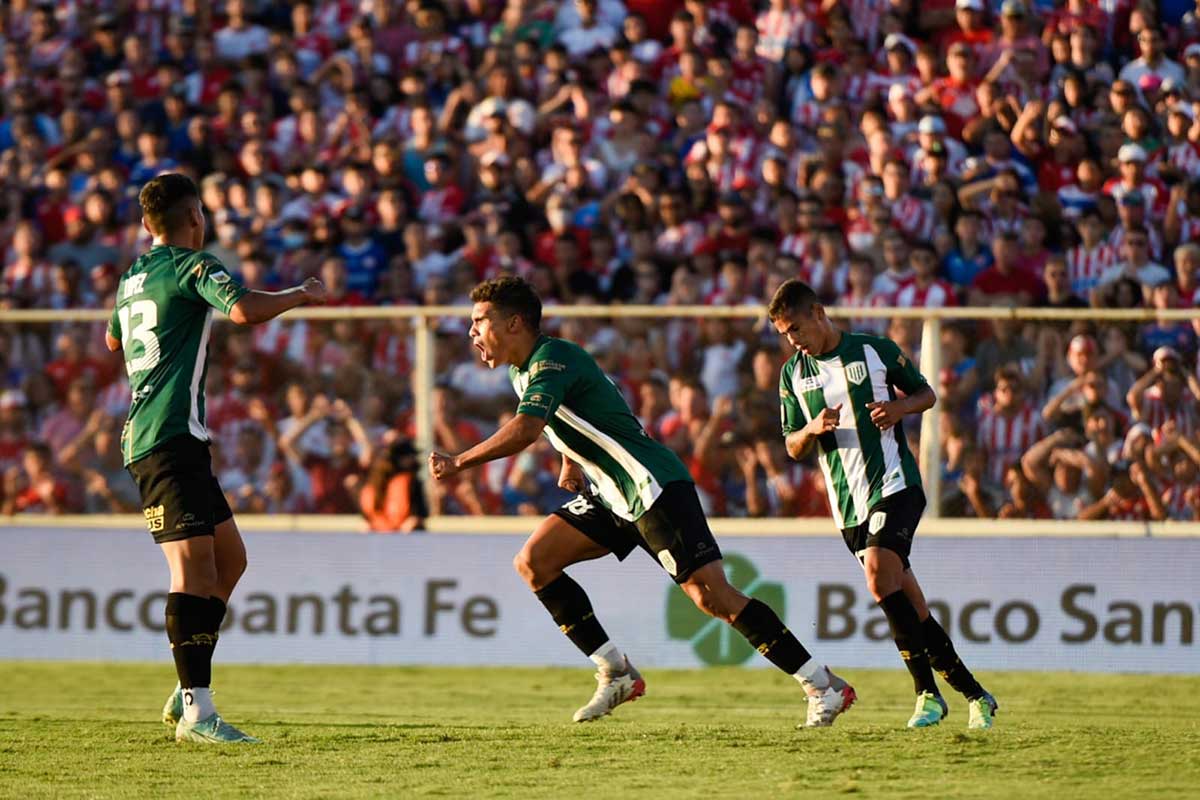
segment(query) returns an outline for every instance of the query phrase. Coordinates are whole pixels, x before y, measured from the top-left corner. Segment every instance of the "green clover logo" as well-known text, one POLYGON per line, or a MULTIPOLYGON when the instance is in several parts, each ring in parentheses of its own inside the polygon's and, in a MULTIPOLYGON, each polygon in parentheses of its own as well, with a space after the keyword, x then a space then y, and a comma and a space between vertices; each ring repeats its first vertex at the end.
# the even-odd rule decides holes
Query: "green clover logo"
MULTIPOLYGON (((757 652, 741 635, 720 620, 709 617, 698 609, 681 589, 676 586, 668 589, 667 606, 667 630, 669 638, 690 641, 697 657, 706 665, 742 665, 757 652)), ((763 579, 751 561, 742 555, 725 554, 723 566, 730 583, 747 595, 769 605, 784 619, 785 591, 783 585, 763 579)))

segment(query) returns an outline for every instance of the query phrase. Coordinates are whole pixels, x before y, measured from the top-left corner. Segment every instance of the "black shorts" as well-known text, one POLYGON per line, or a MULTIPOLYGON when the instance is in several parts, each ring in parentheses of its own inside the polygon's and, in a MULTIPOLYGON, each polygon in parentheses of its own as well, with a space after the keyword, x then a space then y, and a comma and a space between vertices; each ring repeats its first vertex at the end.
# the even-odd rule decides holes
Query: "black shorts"
POLYGON ((231 518, 233 514, 212 471, 209 445, 189 435, 183 435, 168 440, 160 448, 130 464, 127 468, 140 492, 146 525, 157 544, 214 534, 215 526, 231 518))
POLYGON ((722 558, 719 548, 709 527, 694 486, 691 482, 680 481, 667 484, 654 504, 635 522, 624 521, 591 495, 581 494, 553 513, 594 541, 624 560, 635 547, 641 547, 661 564, 677 583, 681 583, 702 566, 722 558))
POLYGON ((910 568, 909 557, 912 545, 912 540, 926 505, 926 499, 922 488, 913 486, 887 497, 871 508, 866 521, 855 527, 842 530, 842 535, 849 550, 862 562, 865 551, 868 547, 879 547, 890 550, 899 555, 906 570, 910 568))

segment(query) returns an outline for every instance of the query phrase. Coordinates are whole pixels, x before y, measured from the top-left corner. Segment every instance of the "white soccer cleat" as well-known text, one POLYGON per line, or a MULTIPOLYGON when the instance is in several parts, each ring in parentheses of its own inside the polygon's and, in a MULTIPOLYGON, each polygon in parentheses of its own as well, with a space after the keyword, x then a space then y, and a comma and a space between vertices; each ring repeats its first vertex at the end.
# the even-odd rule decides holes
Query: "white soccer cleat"
POLYGON ((625 657, 625 672, 615 674, 602 670, 596 673, 597 689, 588 703, 576 711, 572 719, 576 722, 584 722, 593 721, 611 713, 614 708, 623 703, 635 700, 645 694, 645 682, 641 675, 625 657))
POLYGON ((831 679, 830 686, 826 689, 808 697, 808 708, 807 717, 804 727, 829 727, 839 715, 848 710, 853 705, 857 698, 856 692, 850 684, 829 671, 831 679))

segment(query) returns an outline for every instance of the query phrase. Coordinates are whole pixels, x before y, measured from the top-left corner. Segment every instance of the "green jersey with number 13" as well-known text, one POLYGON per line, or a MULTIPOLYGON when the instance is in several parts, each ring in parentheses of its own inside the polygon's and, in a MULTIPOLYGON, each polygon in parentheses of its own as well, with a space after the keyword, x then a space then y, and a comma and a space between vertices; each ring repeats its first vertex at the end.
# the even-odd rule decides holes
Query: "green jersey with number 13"
POLYGON ((152 453, 169 439, 186 434, 207 442, 204 389, 207 371, 208 347, 214 307, 226 314, 249 291, 235 280, 216 257, 202 251, 168 245, 157 245, 136 260, 119 281, 116 304, 108 326, 109 333, 121 342, 132 393, 131 408, 120 439, 125 465, 152 453))

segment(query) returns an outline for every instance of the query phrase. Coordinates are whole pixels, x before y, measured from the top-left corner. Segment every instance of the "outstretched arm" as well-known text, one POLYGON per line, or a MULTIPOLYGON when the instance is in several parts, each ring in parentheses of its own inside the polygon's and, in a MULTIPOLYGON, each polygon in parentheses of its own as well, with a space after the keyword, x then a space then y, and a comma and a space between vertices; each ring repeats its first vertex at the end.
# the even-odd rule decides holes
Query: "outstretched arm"
POLYGON ((429 464, 431 473, 435 479, 443 480, 475 466, 520 452, 534 442, 541 433, 547 422, 543 419, 526 414, 518 413, 491 436, 479 444, 456 456, 452 456, 436 452, 430 453, 429 464))
POLYGON ((230 310, 229 319, 237 325, 250 325, 265 322, 289 310, 303 305, 324 303, 325 297, 325 288, 321 282, 314 278, 309 278, 302 285, 278 292, 269 292, 253 290, 244 295, 230 310))

